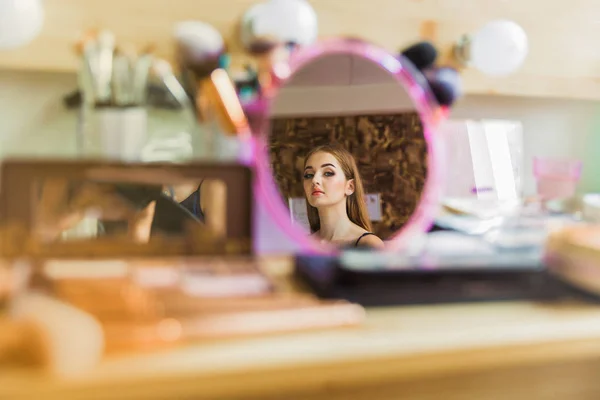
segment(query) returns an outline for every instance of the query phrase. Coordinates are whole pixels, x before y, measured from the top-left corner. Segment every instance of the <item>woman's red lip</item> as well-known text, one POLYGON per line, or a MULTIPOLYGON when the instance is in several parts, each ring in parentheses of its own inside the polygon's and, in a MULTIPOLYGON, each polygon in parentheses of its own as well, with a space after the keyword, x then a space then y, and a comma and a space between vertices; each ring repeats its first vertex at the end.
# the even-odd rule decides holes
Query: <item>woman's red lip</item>
POLYGON ((313 190, 312 195, 318 194, 322 194, 325 192, 319 191, 314 191, 313 190))

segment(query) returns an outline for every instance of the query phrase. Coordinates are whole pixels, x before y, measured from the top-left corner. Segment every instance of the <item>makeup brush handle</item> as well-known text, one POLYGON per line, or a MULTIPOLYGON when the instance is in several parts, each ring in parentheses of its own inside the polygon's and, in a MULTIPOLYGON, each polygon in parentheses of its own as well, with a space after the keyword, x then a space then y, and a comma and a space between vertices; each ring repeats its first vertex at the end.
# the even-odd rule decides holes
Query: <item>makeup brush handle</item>
POLYGON ((109 102, 111 99, 111 81, 112 77, 114 45, 115 39, 113 34, 108 31, 102 31, 98 36, 98 56, 97 63, 98 61, 97 77, 96 81, 97 85, 97 100, 101 102, 109 102))
POLYGON ((147 99, 147 91, 149 74, 153 59, 152 55, 146 54, 140 57, 135 64, 134 70, 133 81, 133 90, 132 88, 134 103, 140 105, 145 104, 147 99))
POLYGON ((123 106, 131 103, 131 90, 129 86, 131 85, 130 78, 130 67, 128 59, 124 55, 118 54, 114 58, 112 86, 113 103, 117 106, 123 106))
POLYGON ((171 66, 166 60, 157 59, 153 61, 152 69, 156 75, 160 78, 167 89, 182 107, 190 111, 191 115, 195 117, 195 112, 194 107, 188 94, 183 86, 172 72, 171 66))
POLYGON ((98 70, 99 66, 98 61, 98 47, 95 40, 90 39, 85 41, 82 48, 80 69, 78 75, 78 80, 79 88, 83 96, 84 105, 92 105, 96 100, 96 94, 98 86, 98 70))
POLYGON ((163 76, 163 81, 165 85, 174 98, 179 102, 181 106, 193 111, 193 106, 190 99, 187 94, 185 90, 176 77, 171 73, 163 76))

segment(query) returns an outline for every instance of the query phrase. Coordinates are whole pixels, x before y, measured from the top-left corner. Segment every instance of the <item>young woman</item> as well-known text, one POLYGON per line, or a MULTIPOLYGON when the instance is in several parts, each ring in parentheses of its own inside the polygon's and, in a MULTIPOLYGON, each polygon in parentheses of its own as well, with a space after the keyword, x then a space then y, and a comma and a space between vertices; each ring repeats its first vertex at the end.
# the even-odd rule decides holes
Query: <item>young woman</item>
POLYGON ((312 235, 324 242, 329 242, 346 247, 367 247, 380 248, 384 246, 383 241, 371 232, 371 226, 367 211, 363 187, 354 158, 349 152, 339 146, 325 145, 314 149, 305 157, 303 184, 307 202, 307 211, 312 235))

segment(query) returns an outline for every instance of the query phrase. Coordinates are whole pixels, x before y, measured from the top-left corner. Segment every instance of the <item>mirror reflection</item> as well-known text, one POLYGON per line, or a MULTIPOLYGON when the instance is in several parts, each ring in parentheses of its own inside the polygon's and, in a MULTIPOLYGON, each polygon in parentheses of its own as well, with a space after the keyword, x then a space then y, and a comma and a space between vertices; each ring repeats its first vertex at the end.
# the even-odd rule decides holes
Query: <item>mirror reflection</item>
POLYGON ((427 175, 427 147, 420 118, 408 93, 390 73, 372 61, 353 54, 336 53, 322 56, 300 68, 280 90, 271 107, 269 141, 269 151, 271 166, 278 189, 290 212, 290 217, 295 224, 322 243, 328 242, 340 247, 365 247, 380 248, 407 223, 419 203, 427 175))
POLYGON ((182 180, 176 182, 152 183, 87 179, 47 178, 36 181, 37 200, 35 200, 34 235, 43 242, 70 241, 102 237, 120 238, 137 243, 149 243, 153 238, 164 237, 184 237, 193 230, 207 229, 215 237, 224 237, 226 233, 226 184, 220 180, 199 178, 182 180))

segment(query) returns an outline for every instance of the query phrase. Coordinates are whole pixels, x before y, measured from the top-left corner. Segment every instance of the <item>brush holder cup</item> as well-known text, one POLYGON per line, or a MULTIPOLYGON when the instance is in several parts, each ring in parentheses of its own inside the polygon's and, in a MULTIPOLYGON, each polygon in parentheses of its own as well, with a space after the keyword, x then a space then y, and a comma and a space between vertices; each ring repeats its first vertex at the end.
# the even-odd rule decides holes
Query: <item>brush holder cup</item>
POLYGON ((142 152, 148 140, 148 111, 142 107, 129 107, 123 108, 108 107, 88 109, 82 121, 84 125, 79 132, 78 145, 80 156, 84 158, 93 158, 126 161, 139 161, 142 157, 142 152))
POLYGON ((210 157, 206 143, 209 135, 210 129, 204 126, 199 126, 186 110, 151 107, 106 107, 102 108, 85 108, 80 111, 77 134, 77 153, 78 157, 90 159, 99 159, 128 162, 187 162, 191 160, 205 159, 210 157))

